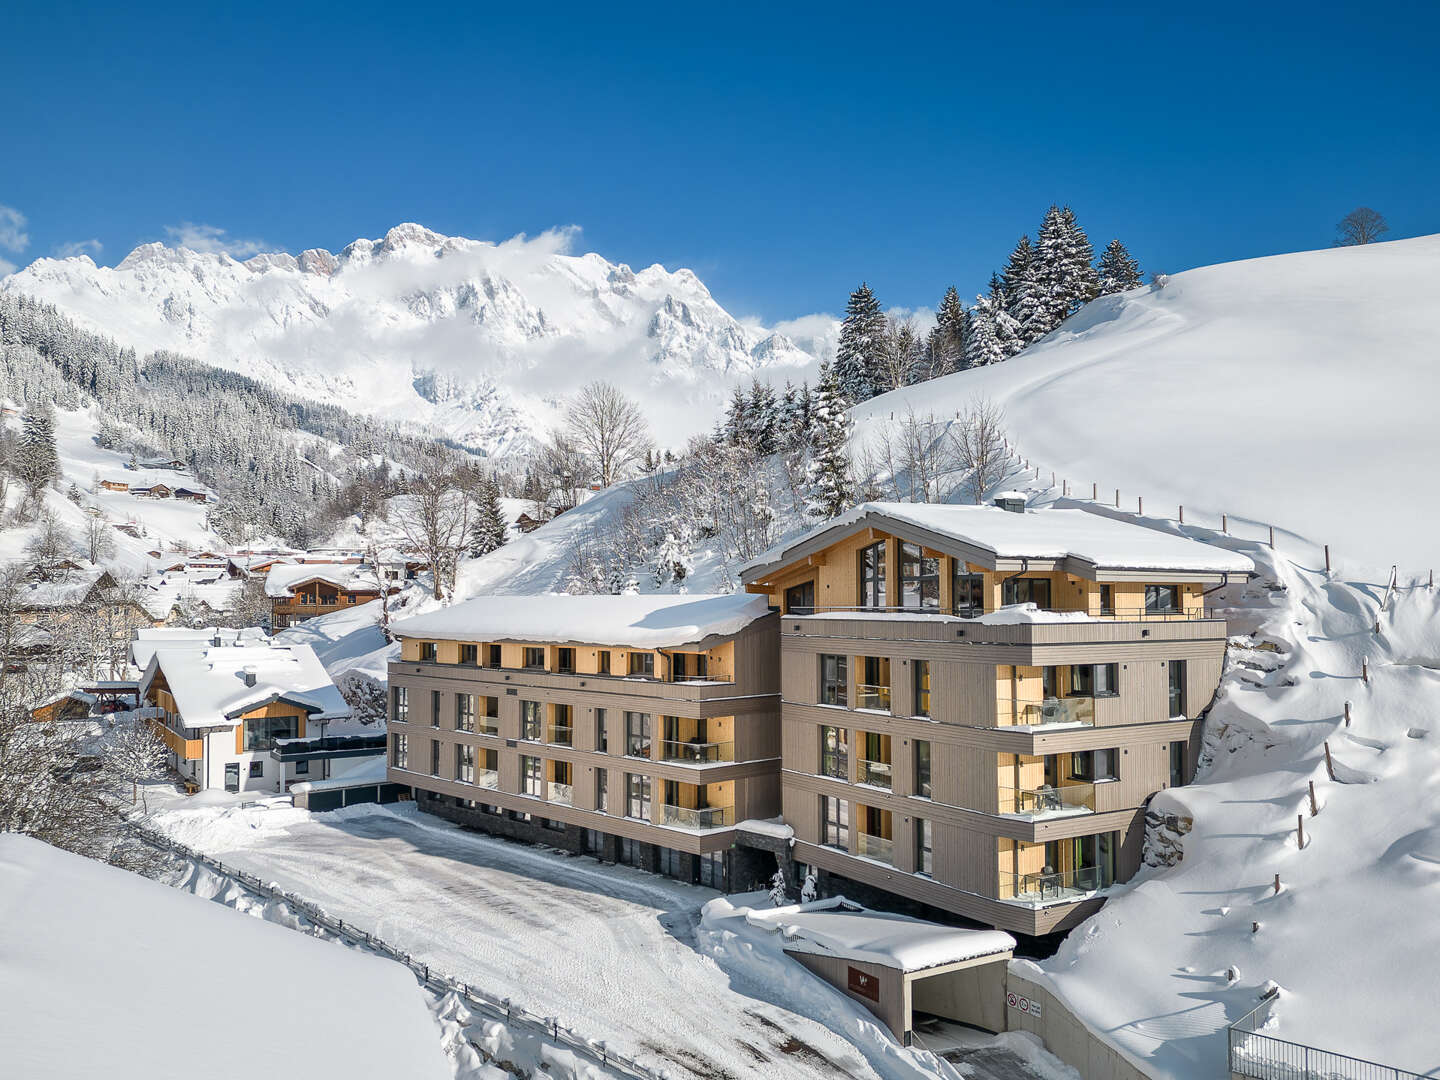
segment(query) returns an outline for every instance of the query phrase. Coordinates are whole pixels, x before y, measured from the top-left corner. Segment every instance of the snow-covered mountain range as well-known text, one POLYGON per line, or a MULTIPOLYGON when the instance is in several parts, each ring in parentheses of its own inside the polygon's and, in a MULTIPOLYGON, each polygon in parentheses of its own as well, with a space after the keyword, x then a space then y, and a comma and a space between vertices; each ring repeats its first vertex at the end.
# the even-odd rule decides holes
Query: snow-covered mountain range
POLYGON ((139 246, 115 267, 98 266, 87 256, 40 260, 0 281, 1 286, 54 304, 75 320, 139 350, 172 349, 250 375, 285 390, 389 419, 420 422, 495 455, 522 447, 554 421, 557 403, 589 379, 606 378, 641 399, 662 443, 679 443, 714 420, 734 383, 762 370, 807 375, 830 335, 800 341, 728 314, 691 270, 652 266, 638 272, 594 254, 568 255, 573 229, 495 243, 441 235, 416 224, 400 224, 379 240, 358 239, 336 254, 321 249, 257 255, 245 260, 156 243, 139 246))

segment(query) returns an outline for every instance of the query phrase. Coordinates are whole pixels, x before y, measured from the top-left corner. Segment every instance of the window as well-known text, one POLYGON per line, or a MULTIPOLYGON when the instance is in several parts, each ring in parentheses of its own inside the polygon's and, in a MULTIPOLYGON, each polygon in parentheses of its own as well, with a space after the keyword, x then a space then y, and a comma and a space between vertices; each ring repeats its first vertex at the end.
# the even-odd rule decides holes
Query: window
POLYGON ((474 644, 461 644, 459 661, 461 664, 474 666, 478 664, 478 646, 474 644))
POLYGON ((821 842, 825 845, 848 850, 849 838, 849 809, 847 801, 827 796, 821 796, 821 811, 822 831, 821 842))
POLYGON ((392 734, 392 763, 396 768, 403 769, 408 768, 408 739, 406 734, 392 734))
POLYGON ((551 723, 548 741, 556 745, 569 746, 573 745, 573 710, 570 704, 551 704, 551 723))
POLYGON ((521 708, 521 725, 520 738, 525 740, 540 741, 542 737, 542 728, 541 707, 540 702, 523 700, 520 702, 521 708))
POLYGON ((915 860, 915 872, 930 876, 933 872, 933 849, 932 824, 929 820, 916 818, 915 823, 916 855, 915 860))
POLYGON ((1051 608, 1051 584, 1049 579, 1020 577, 1005 579, 1002 589, 1002 604, 1007 605, 1032 603, 1042 610, 1051 608))
POLYGON ((1042 666, 1042 698, 1047 699, 1058 697, 1058 669, 1052 665, 1042 666))
POLYGON ((545 666, 545 651, 543 647, 535 647, 525 646, 523 652, 523 666, 528 669, 536 669, 543 670, 545 666))
POLYGON ((915 773, 914 794, 927 798, 932 798, 931 779, 931 746, 929 741, 917 740, 914 744, 914 765, 915 773))
POLYGON ((457 745, 455 749, 456 761, 456 779, 465 783, 475 783, 475 747, 468 745, 457 745))
POLYGON ((436 727, 440 727, 441 705, 441 692, 433 689, 430 693, 430 718, 431 726, 436 727))
POLYGON ((423 662, 435 662, 437 658, 437 644, 434 642, 420 642, 420 660, 423 662))
POLYGON ((1070 756, 1070 779, 1093 782, 1118 779, 1118 751, 1115 747, 1083 751, 1072 752, 1070 756))
POLYGON ((1169 717, 1186 717, 1184 701, 1185 667, 1185 660, 1170 660, 1167 664, 1168 697, 1169 717))
POLYGON ((575 649, 570 647, 562 647, 557 649, 557 672, 572 675, 575 671, 575 649))
POLYGON ((650 652, 630 652, 629 657, 629 674, 633 676, 643 676, 649 678, 654 678, 654 654, 650 652))
POLYGON ((502 647, 497 644, 490 644, 486 646, 488 656, 487 659, 487 666, 494 668, 498 668, 502 667, 502 647))
POLYGON ((1170 770, 1170 786, 1175 787, 1185 785, 1187 778, 1187 771, 1186 766, 1187 748, 1185 740, 1171 742, 1169 748, 1170 770))
POLYGON ((540 758, 523 754, 520 759, 522 788, 524 794, 540 797, 543 790, 543 766, 540 758))
POLYGON ((601 812, 608 812, 608 772, 605 768, 595 769, 595 805, 597 810, 601 812))
POLYGON ((1118 696, 1118 664, 1075 665, 1072 669, 1072 696, 1095 697, 1118 696))
POLYGON ((914 690, 913 699, 913 715, 928 718, 931 714, 930 685, 930 669, 928 660, 913 660, 913 671, 914 690))
POLYGON ((649 757, 651 753, 652 719, 651 714, 625 712, 626 745, 625 752, 627 756, 638 757, 649 757))
POLYGON ((975 617, 984 613, 984 578, 982 574, 966 572, 964 563, 956 559, 952 580, 952 609, 954 613, 963 617, 975 617))
POLYGON ((1108 584, 1101 584, 1099 587, 1099 599, 1100 613, 1103 615, 1114 615, 1113 586, 1108 584))
POLYGON ((891 700, 890 661, 888 657, 867 656, 862 658, 862 682, 857 687, 857 708, 890 712, 891 700))
POLYGON ((310 771, 310 760, 301 760, 294 763, 294 771, 296 775, 308 775, 310 771))
POLYGON ((439 777, 440 771, 441 743, 437 740, 431 740, 431 764, 430 771, 432 776, 439 777))
POLYGON ((787 613, 798 615, 808 615, 814 613, 815 605, 815 583, 813 580, 785 589, 785 609, 787 613))
POLYGON ((392 688, 393 718, 396 722, 408 722, 408 688, 403 685, 392 688))
POLYGON ((608 650, 600 650, 597 654, 597 673, 606 675, 611 674, 611 652, 608 650))
POLYGON ((249 763, 249 778, 263 778, 264 774, 264 764, 263 760, 256 760, 249 763))
POLYGON ((820 670, 820 703, 845 707, 848 702, 848 656, 837 654, 821 654, 819 658, 820 670))
POLYGON ((1145 585, 1145 610, 1147 614, 1160 614, 1177 613, 1181 611, 1178 585, 1145 585))
POLYGON ((860 595, 859 606, 863 608, 884 608, 887 602, 885 552, 885 541, 880 541, 862 549, 860 553, 860 595))
POLYGON ((832 726, 823 726, 819 728, 820 738, 820 771, 822 775, 842 779, 848 779, 848 753, 847 734, 844 728, 832 726))
POLYGON ((480 699, 483 709, 480 715, 479 732, 486 735, 499 735, 498 714, 499 708, 497 696, 486 696, 480 699))
POLYGON ((627 794, 626 816, 643 820, 650 820, 651 790, 651 777, 637 774, 626 774, 627 794))
POLYGON ((475 730, 476 703, 474 695, 466 693, 456 693, 456 715, 455 728, 460 731, 471 732, 475 730))
POLYGON ((248 719, 244 721, 243 747, 247 751, 259 751, 268 750, 275 739, 294 738, 298 737, 300 720, 298 716, 277 716, 248 719))
POLYGON ((708 676, 708 655, 704 654, 675 653, 672 657, 672 681, 683 681, 687 679, 702 679, 708 676))
POLYGON ((595 737, 594 741, 597 752, 608 753, 608 740, 606 710, 598 707, 594 712, 595 720, 595 737))
POLYGON ((907 609, 930 610, 938 611, 940 603, 940 557, 925 555, 920 545, 902 542, 900 556, 901 606, 907 609))
POLYGON ((1076 837, 1071 840, 1076 888, 1104 888, 1113 883, 1116 877, 1116 865, 1119 846, 1118 833, 1110 832, 1095 835, 1076 837))

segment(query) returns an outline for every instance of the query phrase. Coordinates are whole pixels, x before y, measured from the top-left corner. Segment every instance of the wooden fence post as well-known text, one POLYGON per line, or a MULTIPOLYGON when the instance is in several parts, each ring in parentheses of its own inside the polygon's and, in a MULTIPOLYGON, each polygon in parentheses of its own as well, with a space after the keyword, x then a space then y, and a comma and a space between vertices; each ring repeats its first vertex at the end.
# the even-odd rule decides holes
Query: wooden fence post
POLYGON ((1229 535, 1228 534, 1228 514, 1222 513, 1222 533, 1229 535))
POLYGON ((1367 686, 1369 681, 1368 674, 1368 657, 1362 659, 1362 680, 1367 686))
POLYGON ((1300 849, 1305 848, 1305 839, 1303 823, 1304 815, 1297 815, 1297 842, 1300 849))
POLYGON ((1184 520, 1183 503, 1179 507, 1179 522, 1182 526, 1184 524, 1184 520))
POLYGON ((1143 516, 1143 497, 1137 497, 1137 516, 1143 516))
POLYGON ((1274 894, 1278 894, 1281 890, 1281 883, 1280 876, 1277 872, 1274 876, 1273 887, 1274 894))
POLYGON ((1115 508, 1119 510, 1120 504, 1120 493, 1119 489, 1115 489, 1115 508))
POLYGON ((1269 545, 1273 551, 1275 546, 1274 529, 1274 525, 1269 525, 1269 545))
POLYGON ((1308 781, 1308 787, 1310 807, 1310 815, 1313 817, 1318 814, 1318 809, 1315 791, 1314 780, 1308 781))
POLYGON ((1335 782, 1335 774, 1332 757, 1328 743, 1328 739, 1324 743, 1324 749, 1327 771, 1330 780, 1335 782))
POLYGON ((1092 501, 1098 501, 1098 482, 1092 482, 1092 501))
POLYGON ((1349 727, 1351 723, 1351 703, 1347 700, 1344 704, 1344 723, 1346 727, 1349 727))

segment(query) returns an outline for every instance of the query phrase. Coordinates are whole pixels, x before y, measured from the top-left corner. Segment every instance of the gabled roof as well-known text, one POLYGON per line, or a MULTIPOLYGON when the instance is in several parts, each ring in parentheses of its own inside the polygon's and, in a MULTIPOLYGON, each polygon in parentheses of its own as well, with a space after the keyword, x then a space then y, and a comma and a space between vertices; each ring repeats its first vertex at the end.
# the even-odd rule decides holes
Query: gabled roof
POLYGON ((351 710, 308 644, 277 644, 267 638, 260 641, 236 634, 231 644, 214 645, 210 639, 197 639, 182 631, 167 641, 162 631, 153 631, 150 639, 156 645, 140 681, 141 694, 146 693, 158 674, 163 674, 166 687, 174 699, 183 725, 188 728, 223 726, 236 721, 242 713, 282 700, 321 720, 348 719, 351 710))
POLYGON ((868 526, 909 539, 995 571, 1060 569, 1091 580, 1124 574, 1130 571, 1207 579, 1253 571, 1255 565, 1244 555, 1177 535, 1077 509, 1040 509, 1018 513, 987 506, 866 502, 794 539, 778 545, 741 568, 742 582, 758 582, 790 563, 816 553, 868 526))
POLYGON ((96 589, 114 586, 114 580, 104 568, 87 564, 83 569, 65 571, 51 581, 28 582, 19 589, 18 605, 22 610, 44 610, 74 606, 88 600, 96 589))
POLYGON ((466 641, 572 642, 641 649, 674 648, 716 636, 732 636, 769 612, 768 600, 762 596, 739 593, 731 594, 572 595, 482 596, 427 614, 398 621, 391 629, 402 637, 466 641))
POLYGON ((306 564, 283 564, 272 567, 266 575, 266 594, 274 599, 293 596, 296 588, 304 583, 315 580, 323 581, 343 590, 351 591, 356 590, 378 592, 379 586, 374 582, 372 568, 354 563, 333 564, 329 563, 310 563, 306 564))

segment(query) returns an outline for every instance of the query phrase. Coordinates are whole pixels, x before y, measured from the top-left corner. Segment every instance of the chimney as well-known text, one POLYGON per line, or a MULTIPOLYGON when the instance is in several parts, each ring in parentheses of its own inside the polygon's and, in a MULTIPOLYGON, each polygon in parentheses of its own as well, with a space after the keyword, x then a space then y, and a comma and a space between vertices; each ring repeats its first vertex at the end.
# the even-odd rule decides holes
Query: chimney
POLYGON ((1024 513, 1026 505, 1026 497, 1023 492, 1008 491, 997 494, 993 500, 995 507, 1011 512, 1024 513))
POLYGON ((255 686, 257 679, 257 672, 255 666, 246 666, 243 670, 245 685, 249 687, 255 686))

